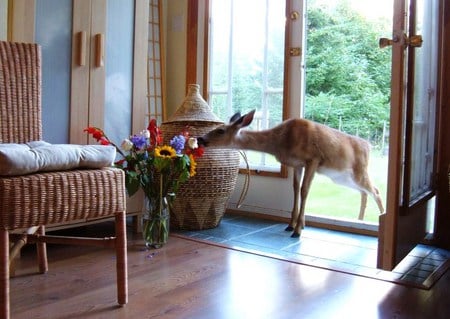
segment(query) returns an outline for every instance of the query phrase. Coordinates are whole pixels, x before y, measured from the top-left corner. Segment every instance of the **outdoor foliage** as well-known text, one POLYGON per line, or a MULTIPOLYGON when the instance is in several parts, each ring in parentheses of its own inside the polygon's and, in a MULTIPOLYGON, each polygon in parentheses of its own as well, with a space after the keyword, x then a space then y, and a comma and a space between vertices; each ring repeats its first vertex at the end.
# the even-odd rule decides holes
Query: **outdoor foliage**
MULTIPOLYGON (((370 140, 375 145, 382 145, 383 133, 389 122, 391 49, 378 49, 378 39, 382 37, 390 37, 392 24, 388 19, 369 20, 353 9, 347 1, 341 1, 335 6, 329 4, 322 6, 323 1, 307 0, 306 56, 306 85, 304 117, 370 140)), ((267 26, 271 31, 268 37, 257 34, 258 30, 243 25, 240 20, 233 20, 235 32, 232 45, 228 38, 219 36, 213 46, 211 82, 211 89, 216 92, 209 97, 214 112, 225 122, 236 111, 246 112, 255 109, 263 112, 267 122, 259 129, 278 124, 282 119, 282 93, 284 77, 284 20, 281 24, 271 15, 267 26), (267 48, 267 64, 261 56, 264 46, 267 48), (231 86, 231 98, 225 94, 227 86, 231 86), (231 65, 227 54, 230 47, 232 58, 231 65)), ((216 30, 220 32, 230 26, 225 25, 216 30)), ((278 16, 284 14, 284 9, 280 6, 283 10, 276 11, 278 16)), ((218 25, 220 21, 214 21, 213 25, 218 25)), ((246 2, 238 2, 241 6, 246 2)), ((247 17, 244 22, 248 25, 247 17)))
POLYGON ((306 81, 306 100, 305 117, 313 120, 371 140, 375 144, 379 144, 383 131, 383 127, 389 120, 390 75, 390 51, 378 49, 378 38, 386 34, 391 27, 389 21, 369 21, 354 11, 344 1, 334 9, 326 9, 315 5, 311 0, 308 10, 307 30, 306 81))

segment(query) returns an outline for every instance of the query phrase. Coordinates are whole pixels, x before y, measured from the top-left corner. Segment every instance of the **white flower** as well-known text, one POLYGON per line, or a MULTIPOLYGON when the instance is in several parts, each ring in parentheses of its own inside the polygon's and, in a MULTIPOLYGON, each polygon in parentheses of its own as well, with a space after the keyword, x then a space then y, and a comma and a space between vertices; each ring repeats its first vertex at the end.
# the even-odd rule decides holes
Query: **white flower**
POLYGON ((146 138, 147 139, 151 138, 150 137, 150 131, 148 130, 144 130, 142 131, 141 131, 140 135, 146 138))
POLYGON ((124 139, 121 144, 121 148, 125 151, 130 151, 132 149, 133 145, 133 143, 128 139, 124 139))
POLYGON ((188 146, 192 149, 197 149, 198 147, 198 143, 196 138, 190 137, 188 140, 188 146))

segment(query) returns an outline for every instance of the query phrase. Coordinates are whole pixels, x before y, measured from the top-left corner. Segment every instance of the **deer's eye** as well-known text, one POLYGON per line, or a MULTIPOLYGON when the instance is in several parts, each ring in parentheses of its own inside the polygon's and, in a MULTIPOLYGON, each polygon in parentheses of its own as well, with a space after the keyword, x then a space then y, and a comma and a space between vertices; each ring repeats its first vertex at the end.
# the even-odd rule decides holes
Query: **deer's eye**
POLYGON ((223 135, 225 132, 225 130, 221 128, 220 128, 216 130, 216 133, 220 135, 223 135))

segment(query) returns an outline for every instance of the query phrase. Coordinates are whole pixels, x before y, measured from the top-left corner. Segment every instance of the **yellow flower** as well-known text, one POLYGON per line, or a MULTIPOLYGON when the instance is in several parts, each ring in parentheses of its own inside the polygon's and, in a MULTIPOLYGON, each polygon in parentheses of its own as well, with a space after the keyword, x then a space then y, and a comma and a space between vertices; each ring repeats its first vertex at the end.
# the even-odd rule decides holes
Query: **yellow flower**
POLYGON ((155 148, 155 157, 168 158, 175 158, 177 155, 175 149, 170 146, 166 145, 162 145, 164 146, 159 146, 155 148))
POLYGON ((191 154, 189 154, 190 164, 190 169, 189 173, 190 177, 193 177, 196 173, 197 162, 195 160, 193 155, 191 154))

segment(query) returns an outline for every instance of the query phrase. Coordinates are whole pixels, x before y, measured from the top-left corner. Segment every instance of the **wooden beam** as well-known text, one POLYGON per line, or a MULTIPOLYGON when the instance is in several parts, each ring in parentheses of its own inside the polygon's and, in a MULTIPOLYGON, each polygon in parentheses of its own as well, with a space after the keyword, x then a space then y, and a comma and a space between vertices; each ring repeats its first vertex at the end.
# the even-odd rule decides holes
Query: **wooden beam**
POLYGON ((199 9, 198 0, 188 0, 187 25, 187 33, 186 37, 187 39, 186 50, 186 91, 189 84, 193 84, 197 83, 197 63, 198 49, 197 45, 198 41, 198 33, 197 29, 199 16, 199 9))

